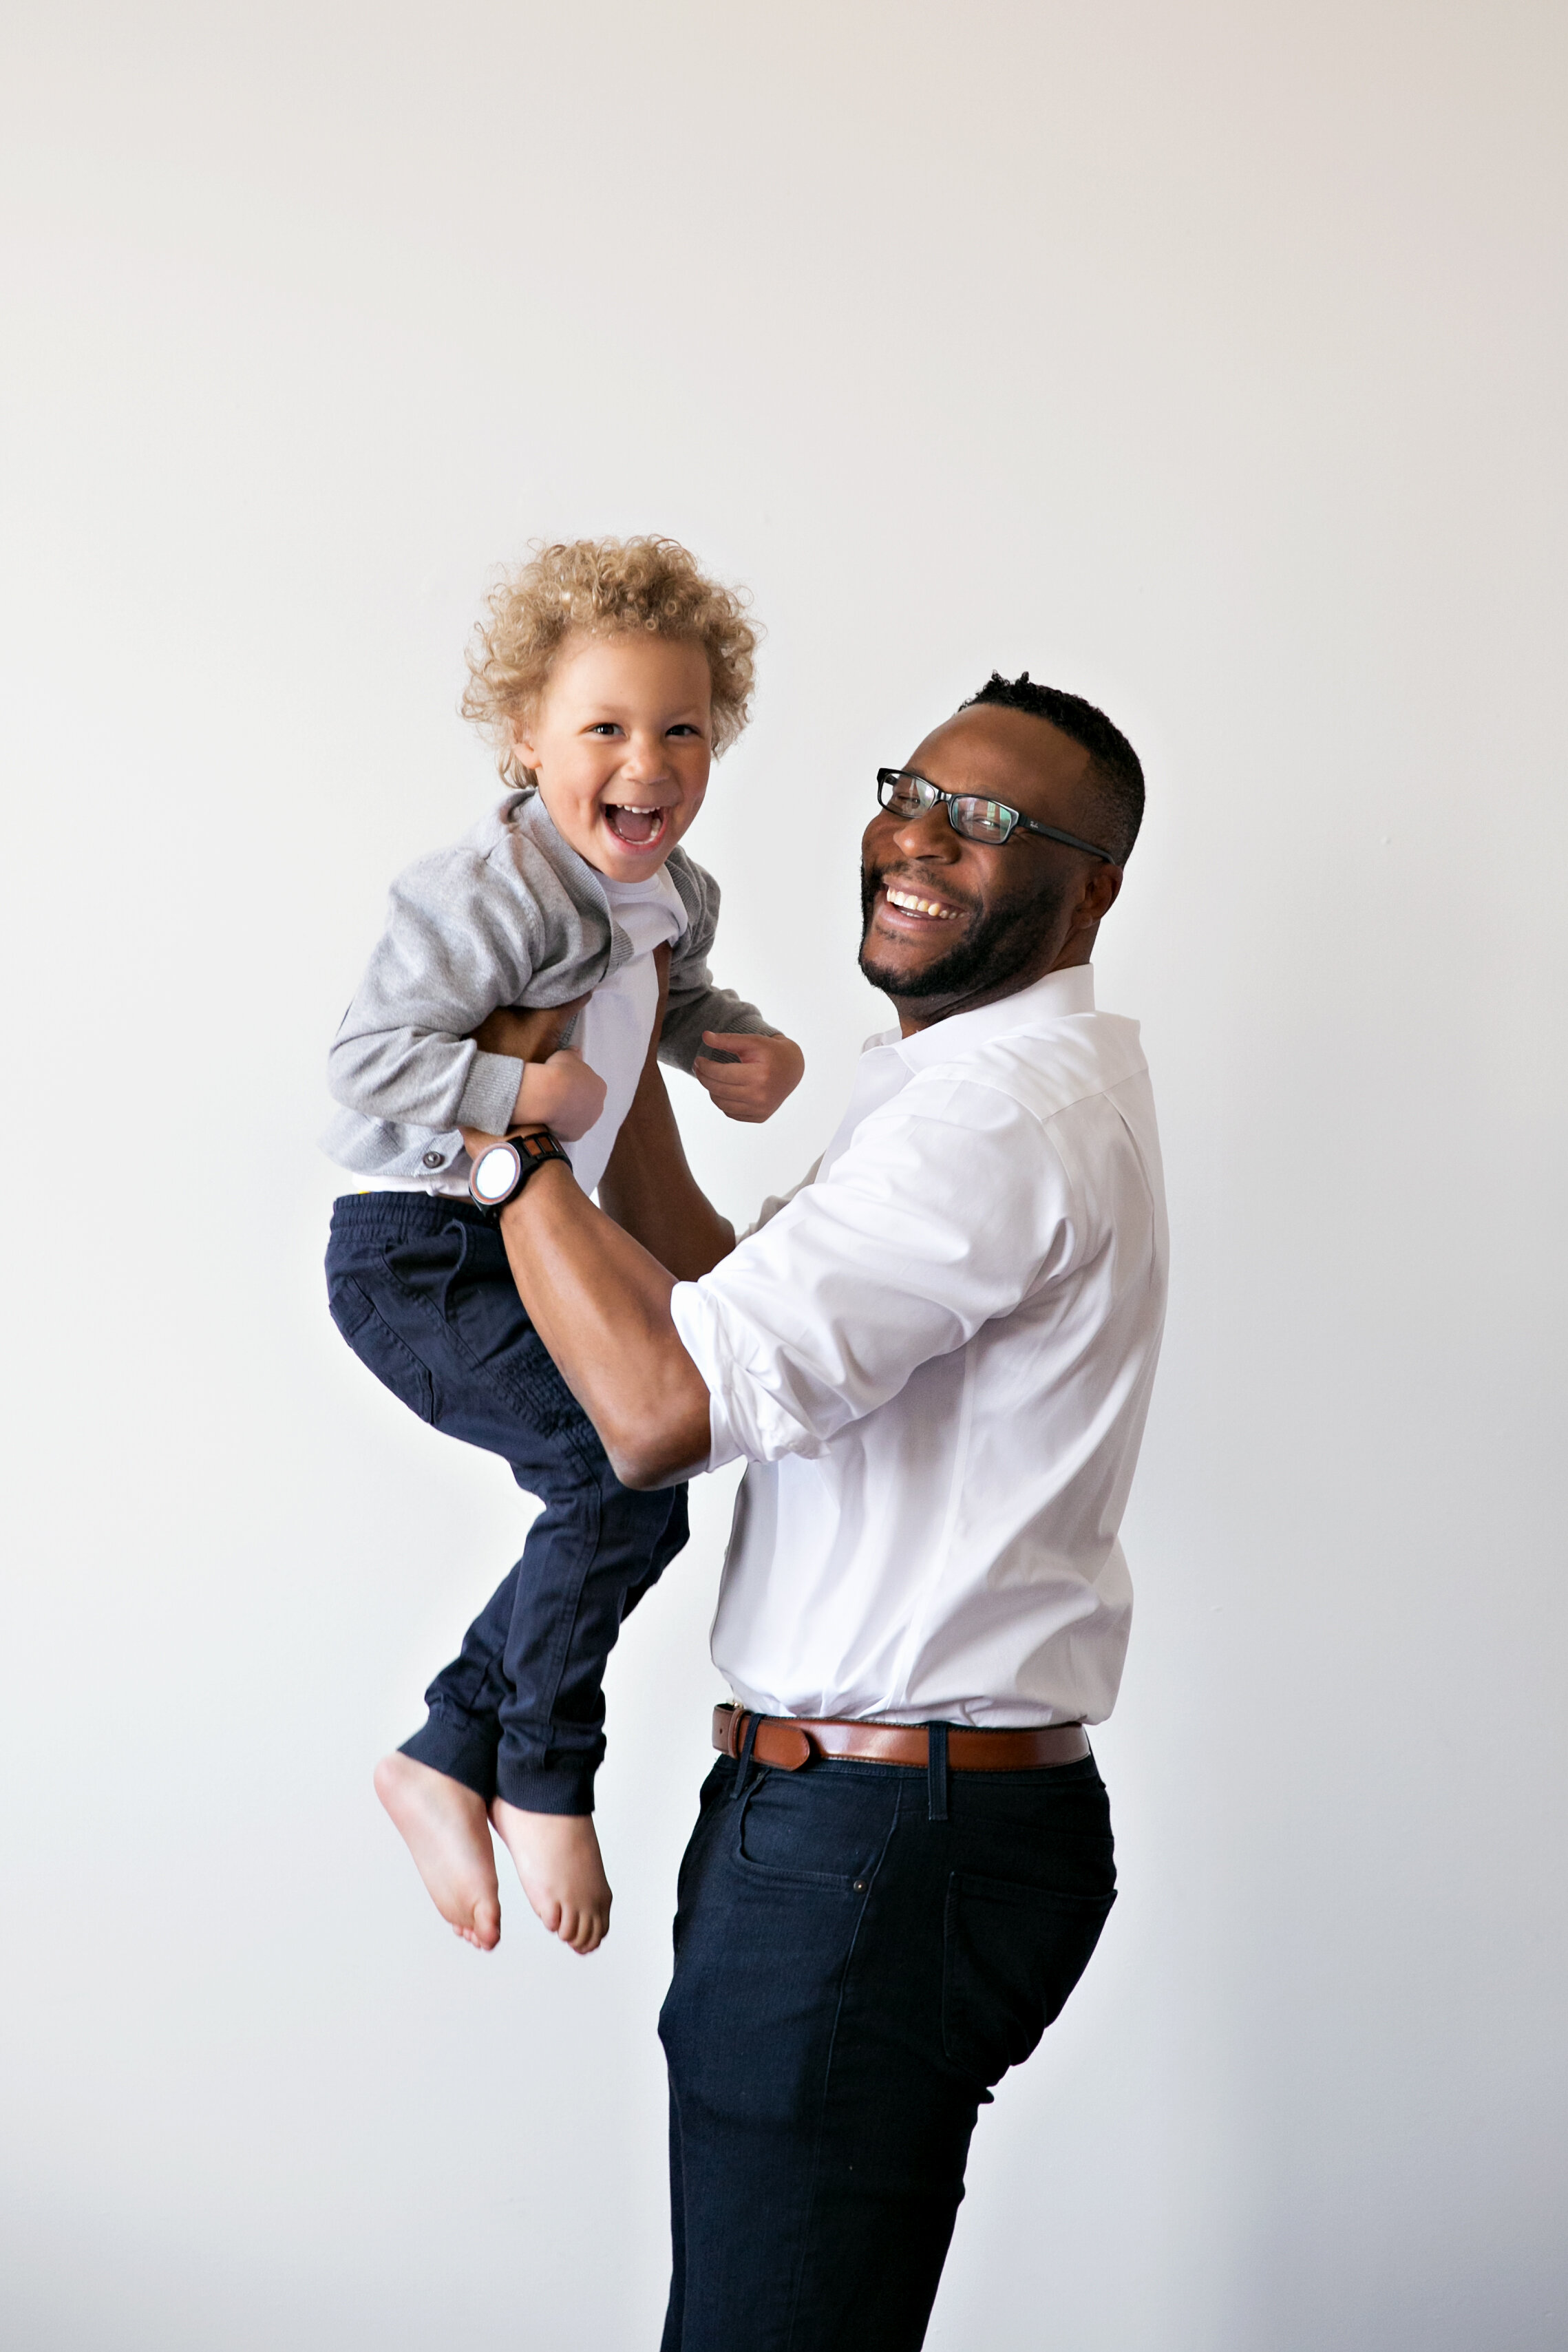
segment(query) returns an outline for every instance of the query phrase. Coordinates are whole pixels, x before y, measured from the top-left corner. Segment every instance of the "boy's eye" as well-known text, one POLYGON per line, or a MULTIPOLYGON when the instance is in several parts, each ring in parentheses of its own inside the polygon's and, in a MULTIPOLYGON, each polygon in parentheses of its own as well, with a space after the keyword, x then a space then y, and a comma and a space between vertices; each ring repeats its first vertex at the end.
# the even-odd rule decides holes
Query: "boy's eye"
POLYGON ((588 730, 592 735, 613 736, 621 732, 617 722, 595 722, 588 730))
POLYGON ((692 724, 686 722, 681 722, 673 726, 667 731, 673 735, 696 735, 699 731, 692 724))

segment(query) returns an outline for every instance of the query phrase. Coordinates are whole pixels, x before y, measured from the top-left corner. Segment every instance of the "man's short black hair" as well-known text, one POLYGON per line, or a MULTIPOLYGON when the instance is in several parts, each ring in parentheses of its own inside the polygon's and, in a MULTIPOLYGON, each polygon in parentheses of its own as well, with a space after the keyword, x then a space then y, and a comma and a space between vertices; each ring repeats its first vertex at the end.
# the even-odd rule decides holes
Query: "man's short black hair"
POLYGON ((1099 839, 1119 864, 1124 863, 1137 838, 1144 807, 1144 782, 1141 763, 1130 742, 1101 710, 1078 696, 1032 682, 1026 670, 1011 681, 994 670, 984 687, 960 707, 994 706, 1020 710, 1045 719, 1089 751, 1092 761, 1086 782, 1093 799, 1100 829, 1089 826, 1086 837, 1099 839))

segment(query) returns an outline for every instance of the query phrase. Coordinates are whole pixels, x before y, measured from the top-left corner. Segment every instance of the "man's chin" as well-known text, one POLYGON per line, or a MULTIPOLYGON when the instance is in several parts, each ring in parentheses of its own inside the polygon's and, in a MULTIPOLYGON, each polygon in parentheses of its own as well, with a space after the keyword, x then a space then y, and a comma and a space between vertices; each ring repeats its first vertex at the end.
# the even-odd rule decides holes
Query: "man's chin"
POLYGON ((859 970, 872 986, 897 1002, 961 1001, 982 990, 1001 990, 1026 968, 1037 948, 1038 933, 1036 924, 994 919, 973 925, 963 938, 922 960, 887 955, 869 925, 859 955, 859 970))
POLYGON ((960 991, 972 981, 977 952, 984 961, 990 927, 977 910, 968 909, 956 920, 931 926, 926 937, 913 935, 898 923, 884 929, 879 920, 880 877, 863 885, 864 927, 858 961, 862 974, 873 987, 894 999, 924 999, 960 991))
POLYGON ((888 957, 868 940, 862 946, 858 961, 861 973, 872 987, 896 1000, 947 995, 961 988, 971 976, 970 967, 973 960, 966 944, 946 947, 924 963, 914 958, 888 957))

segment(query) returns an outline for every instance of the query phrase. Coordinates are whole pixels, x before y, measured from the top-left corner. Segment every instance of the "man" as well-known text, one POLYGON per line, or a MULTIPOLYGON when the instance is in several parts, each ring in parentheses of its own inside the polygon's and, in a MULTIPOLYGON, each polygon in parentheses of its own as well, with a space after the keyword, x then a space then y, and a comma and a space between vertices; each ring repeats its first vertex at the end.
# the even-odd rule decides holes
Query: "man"
POLYGON ((1095 1011, 1089 957, 1140 824, 1143 781, 1131 747, 1092 707, 1027 680, 991 683, 878 783, 880 810, 865 833, 863 971, 894 1003, 900 1031, 867 1049, 844 1120, 810 1180, 740 1244, 692 1183, 652 1064, 604 1192, 614 1223, 552 1162, 531 1168, 500 1215, 522 1302, 626 1484, 654 1487, 742 1456, 747 1463, 713 1630, 713 1654, 739 1702, 716 1717, 717 1762, 681 1872, 673 1980, 660 2021, 670 2073, 674 2273, 664 2351, 902 2352, 921 2343, 955 2217, 977 2105, 1058 2011, 1090 1955, 1115 1893, 1108 1804, 1081 1727, 1110 1713, 1125 1649, 1131 1597, 1117 1535, 1142 1432, 1163 1323, 1166 1248, 1154 1110, 1134 1024, 1095 1011))

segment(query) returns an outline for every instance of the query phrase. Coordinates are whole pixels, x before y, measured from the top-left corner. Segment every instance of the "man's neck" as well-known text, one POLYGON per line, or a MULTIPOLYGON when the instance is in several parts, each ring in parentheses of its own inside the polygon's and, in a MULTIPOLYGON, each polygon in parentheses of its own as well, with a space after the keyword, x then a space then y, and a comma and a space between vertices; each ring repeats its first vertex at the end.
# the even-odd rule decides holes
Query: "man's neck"
POLYGON ((1021 992, 1054 972, 1087 966, 1092 960, 1093 938, 1072 940, 1058 957, 1041 969, 1026 969, 991 987, 982 985, 951 1001, 889 998, 898 1017, 901 1037, 907 1038, 956 1014, 975 1011, 1021 992))

